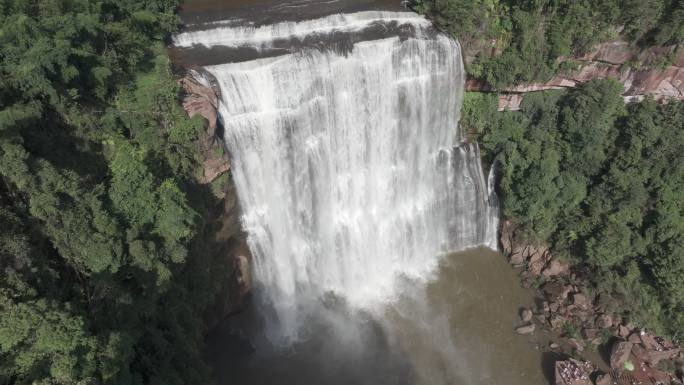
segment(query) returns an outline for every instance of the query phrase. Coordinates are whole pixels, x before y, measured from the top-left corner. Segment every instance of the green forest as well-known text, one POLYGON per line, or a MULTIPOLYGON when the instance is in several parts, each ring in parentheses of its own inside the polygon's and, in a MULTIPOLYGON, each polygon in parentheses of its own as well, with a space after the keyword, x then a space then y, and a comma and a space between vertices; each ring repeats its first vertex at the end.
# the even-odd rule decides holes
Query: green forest
MULTIPOLYGON (((411 0, 411 7, 421 13, 425 13, 446 32, 459 39, 467 56, 474 56, 466 68, 470 76, 487 82, 497 89, 520 82, 545 81, 558 72, 573 69, 576 65, 570 57, 582 55, 598 43, 615 39, 619 37, 628 41, 637 49, 652 46, 676 45, 684 41, 684 2, 676 0, 444 0, 411 0)), ((655 65, 662 66, 667 65, 674 58, 665 55, 655 65)))
POLYGON ((178 103, 179 88, 164 50, 164 39, 178 27, 177 0, 1 0, 0 5, 0 224, 0 384, 206 384, 212 382, 200 356, 204 331, 203 312, 215 299, 225 267, 201 251, 209 195, 194 181, 199 159, 194 141, 203 126, 202 120, 188 119, 178 103))
POLYGON ((594 290, 613 311, 642 326, 675 338, 681 338, 684 331, 684 196, 684 103, 672 101, 663 105, 651 100, 625 105, 621 96, 622 85, 612 80, 591 81, 579 89, 570 91, 551 91, 528 94, 518 112, 497 112, 496 95, 472 93, 466 97, 464 122, 479 130, 481 142, 489 162, 496 160, 501 164, 500 192, 505 216, 524 226, 529 241, 548 243, 556 254, 585 270, 589 289, 594 290))

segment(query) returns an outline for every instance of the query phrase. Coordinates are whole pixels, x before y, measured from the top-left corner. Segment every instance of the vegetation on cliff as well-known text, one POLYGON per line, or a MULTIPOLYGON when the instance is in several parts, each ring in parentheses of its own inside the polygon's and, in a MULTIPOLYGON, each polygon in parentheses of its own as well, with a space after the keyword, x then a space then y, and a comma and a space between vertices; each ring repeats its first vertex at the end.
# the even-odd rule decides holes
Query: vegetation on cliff
POLYGON ((603 0, 599 1, 581 0, 412 0, 412 7, 419 12, 425 13, 446 31, 460 40, 467 55, 474 55, 467 69, 471 76, 485 81, 497 88, 523 82, 548 80, 556 73, 573 66, 572 62, 558 60, 565 57, 579 56, 585 53, 597 43, 621 37, 633 43, 635 47, 680 44, 684 39, 684 2, 668 0, 603 0))
POLYGON ((198 188, 194 177, 198 154, 193 142, 202 126, 200 120, 187 118, 177 102, 178 86, 170 71, 161 41, 177 26, 177 0, 69 0, 9 0, 0 2, 0 229, 0 384, 153 384, 208 383, 208 373, 198 353, 203 331, 202 312, 214 299, 219 280, 210 277, 222 272, 220 264, 202 254, 192 240, 201 235, 205 205, 200 194, 188 194, 198 188))
POLYGON ((606 298, 612 298, 613 309, 640 325, 681 338, 684 331, 684 166, 684 103, 674 101, 661 106, 651 100, 625 106, 620 96, 621 85, 613 81, 591 81, 578 90, 533 93, 526 96, 519 112, 496 112, 495 96, 483 94, 469 95, 466 99, 464 123, 480 130, 482 143, 490 159, 496 158, 502 163, 500 189, 505 216, 524 226, 531 240, 549 243, 555 254, 587 268, 593 289, 606 298))

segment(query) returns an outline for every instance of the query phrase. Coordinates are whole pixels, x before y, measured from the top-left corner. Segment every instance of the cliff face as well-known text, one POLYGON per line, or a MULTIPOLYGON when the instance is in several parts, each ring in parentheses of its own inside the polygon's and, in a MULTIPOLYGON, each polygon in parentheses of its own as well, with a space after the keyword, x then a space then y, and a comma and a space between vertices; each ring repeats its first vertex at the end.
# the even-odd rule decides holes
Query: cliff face
POLYGON ((202 173, 199 177, 200 183, 205 184, 210 183, 230 169, 230 163, 228 155, 217 135, 217 119, 218 97, 217 93, 210 84, 201 82, 191 75, 187 75, 180 80, 183 91, 182 106, 190 117, 198 115, 203 117, 206 121, 206 131, 200 135, 198 142, 203 159, 202 162, 203 166, 202 173))
MULTIPOLYGON (((622 83, 625 89, 623 96, 626 102, 639 101, 649 95, 660 101, 671 98, 684 100, 684 48, 676 52, 676 47, 654 47, 637 53, 633 51, 627 42, 621 41, 614 41, 600 44, 591 52, 579 58, 565 59, 579 64, 575 70, 558 75, 546 82, 542 83, 523 84, 508 88, 500 91, 499 102, 499 110, 518 110, 525 93, 539 91, 555 89, 573 88, 593 79, 613 78, 622 83), (670 57, 671 65, 659 65, 666 57, 670 57)), ((466 87, 467 91, 479 91, 490 92, 495 91, 487 84, 472 79, 467 82, 466 87)))
POLYGON ((201 184, 210 185, 216 199, 216 208, 210 212, 206 220, 212 230, 206 242, 206 252, 218 258, 225 258, 226 278, 224 289, 219 295, 214 307, 205 315, 206 322, 212 326, 218 324, 220 319, 240 311, 247 303, 252 285, 251 280, 250 255, 240 223, 240 209, 232 179, 216 180, 230 170, 229 154, 224 147, 218 122, 218 92, 209 84, 191 72, 180 79, 182 89, 181 104, 190 117, 199 115, 205 119, 205 131, 200 134, 197 141, 202 159, 202 171, 197 177, 201 184))

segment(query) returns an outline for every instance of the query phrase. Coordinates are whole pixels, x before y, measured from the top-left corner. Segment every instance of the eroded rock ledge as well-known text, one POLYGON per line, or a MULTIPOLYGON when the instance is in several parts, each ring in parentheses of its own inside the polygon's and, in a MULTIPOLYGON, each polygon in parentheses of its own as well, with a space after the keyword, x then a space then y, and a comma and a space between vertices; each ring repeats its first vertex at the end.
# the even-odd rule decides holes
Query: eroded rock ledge
MULTIPOLYGON (((623 96, 626 102, 639 101, 650 95, 656 100, 663 101, 671 98, 684 100, 684 49, 677 50, 676 46, 666 47, 652 47, 636 54, 626 41, 613 41, 600 44, 591 52, 579 58, 564 59, 564 61, 577 63, 577 68, 573 71, 560 74, 543 83, 522 84, 499 91, 499 110, 518 110, 525 93, 557 89, 574 88, 590 80, 612 78, 623 84, 624 90, 623 96), (670 65, 662 65, 669 56, 670 65)), ((470 78, 466 84, 466 91, 495 92, 490 85, 470 78)))

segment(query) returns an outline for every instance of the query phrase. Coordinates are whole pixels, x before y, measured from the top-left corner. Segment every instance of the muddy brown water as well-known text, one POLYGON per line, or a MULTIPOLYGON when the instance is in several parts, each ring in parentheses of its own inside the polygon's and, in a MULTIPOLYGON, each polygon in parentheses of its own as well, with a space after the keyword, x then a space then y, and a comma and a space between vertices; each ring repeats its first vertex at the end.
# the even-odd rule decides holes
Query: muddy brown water
POLYGON ((246 312, 227 320, 209 335, 207 357, 220 385, 235 384, 257 385, 296 384, 306 385, 369 384, 548 385, 552 379, 552 367, 555 356, 538 348, 549 344, 552 336, 539 331, 529 336, 516 335, 512 330, 521 323, 518 316, 521 307, 534 305, 534 292, 520 287, 516 271, 510 267, 499 253, 483 248, 447 255, 431 282, 406 281, 397 300, 381 309, 370 312, 351 311, 343 306, 328 306, 308 327, 308 336, 304 341, 285 348, 274 347, 264 337, 262 318, 259 308, 254 306, 246 312))

